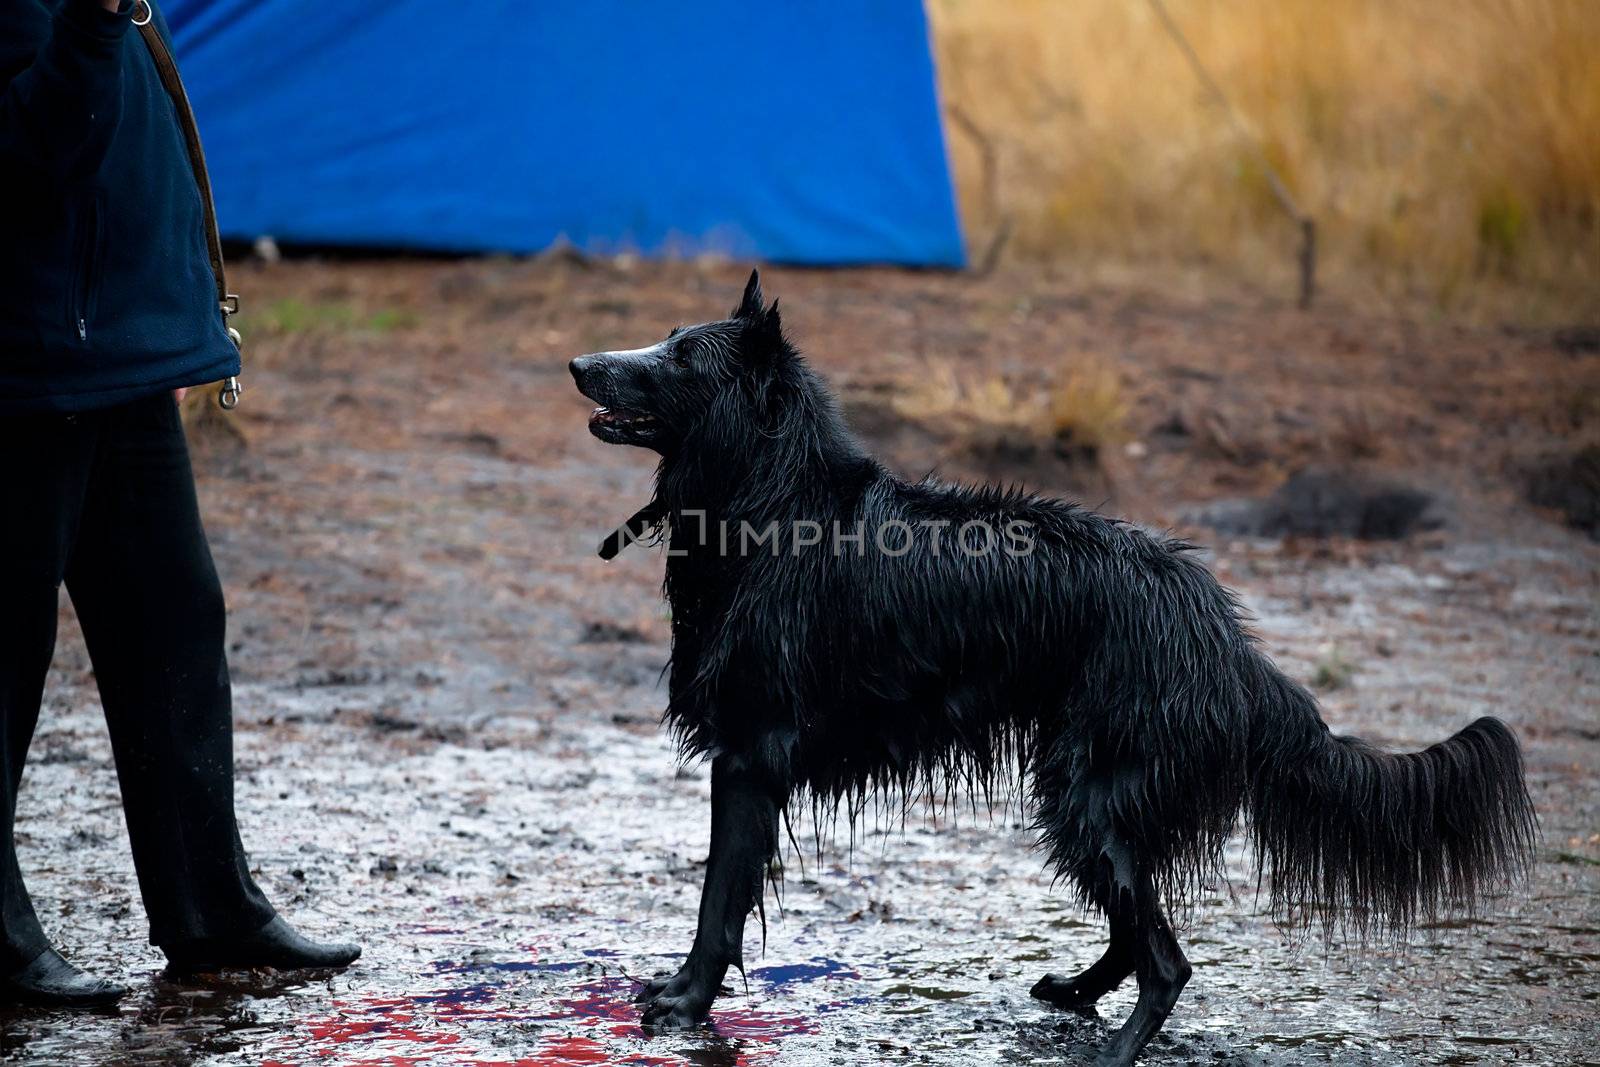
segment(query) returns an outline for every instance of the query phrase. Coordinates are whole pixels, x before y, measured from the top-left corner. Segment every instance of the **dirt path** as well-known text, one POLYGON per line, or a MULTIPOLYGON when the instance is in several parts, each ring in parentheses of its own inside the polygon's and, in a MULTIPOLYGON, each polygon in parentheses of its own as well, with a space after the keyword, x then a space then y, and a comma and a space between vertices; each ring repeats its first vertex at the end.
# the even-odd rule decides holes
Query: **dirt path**
MULTIPOLYGON (((746 986, 719 1002, 715 1034, 646 1038, 628 1002, 633 978, 667 969, 689 942, 706 833, 706 772, 676 765, 655 725, 666 649, 658 557, 636 548, 609 565, 592 556, 598 538, 646 497, 648 458, 591 441, 563 365, 576 352, 639 342, 730 303, 738 270, 483 263, 286 265, 247 279, 256 304, 243 450, 202 429, 202 495, 232 610, 242 823, 264 887, 298 923, 365 941, 365 959, 332 981, 286 982, 266 974, 199 988, 166 983, 148 946, 87 660, 72 628, 64 633, 19 811, 19 852, 46 927, 71 957, 136 986, 122 1010, 81 1020, 22 1012, 4 1018, 0 1056, 28 1064, 577 1064, 1072 1063, 1132 1006, 1130 990, 1107 999, 1102 1022, 1056 1015, 1026 997, 1040 971, 1076 967, 1097 954, 1104 933, 1052 893, 1017 813, 932 812, 906 830, 832 828, 822 856, 793 857, 746 986)), ((1259 616, 1262 637, 1293 675, 1324 680, 1325 715, 1335 727, 1410 748, 1441 737, 1478 714, 1501 714, 1524 736, 1545 841, 1528 893, 1490 903, 1479 919, 1419 930, 1403 953, 1286 946, 1253 907, 1251 878, 1241 863, 1185 934, 1197 972, 1150 1063, 1593 1063, 1600 989, 1600 547, 1542 518, 1511 512, 1518 463, 1560 443, 1570 399, 1595 372, 1534 337, 1237 304, 1204 306, 1038 284, 1021 309, 1013 285, 931 275, 782 273, 769 280, 792 327, 830 373, 864 396, 944 355, 1028 379, 1050 360, 1092 347, 1123 368, 1143 457, 1116 456, 1113 506, 1147 522, 1170 523, 1186 503, 1270 486, 1298 459, 1344 458, 1371 419, 1361 458, 1446 491, 1453 520, 1443 532, 1387 546, 1218 542, 1212 562, 1259 616), (1200 432, 1178 441, 1154 432, 1177 410, 1221 425, 1234 456, 1200 432)), ((1067 489, 1072 471, 1033 468, 1045 489, 1067 489)), ((982 463, 955 451, 941 458, 958 474, 982 463)), ((922 439, 885 433, 891 454, 922 439)))

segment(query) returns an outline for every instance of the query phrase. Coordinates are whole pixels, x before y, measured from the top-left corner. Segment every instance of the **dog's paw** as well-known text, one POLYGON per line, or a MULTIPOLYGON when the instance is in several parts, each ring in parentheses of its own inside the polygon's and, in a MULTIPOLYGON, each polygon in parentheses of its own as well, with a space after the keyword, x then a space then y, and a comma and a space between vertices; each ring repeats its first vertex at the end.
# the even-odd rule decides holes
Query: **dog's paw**
POLYGON ((1113 1040, 1100 1051, 1093 1062, 1093 1067, 1131 1067, 1138 1060, 1136 1051, 1127 1047, 1125 1043, 1113 1040))
POLYGON ((647 1004, 663 997, 679 997, 689 992, 696 985, 696 971, 688 962, 675 973, 670 975, 659 975, 643 985, 634 997, 636 1003, 647 1004))
POLYGON ((676 994, 659 994, 645 1006, 642 1015, 642 1023, 648 1029, 660 1031, 686 1030, 695 1028, 705 1023, 709 1014, 710 1000, 691 991, 676 994))
POLYGON ((1030 990, 1030 995, 1059 1009, 1093 1015, 1099 995, 1085 989, 1074 979, 1050 973, 1041 978, 1030 990))

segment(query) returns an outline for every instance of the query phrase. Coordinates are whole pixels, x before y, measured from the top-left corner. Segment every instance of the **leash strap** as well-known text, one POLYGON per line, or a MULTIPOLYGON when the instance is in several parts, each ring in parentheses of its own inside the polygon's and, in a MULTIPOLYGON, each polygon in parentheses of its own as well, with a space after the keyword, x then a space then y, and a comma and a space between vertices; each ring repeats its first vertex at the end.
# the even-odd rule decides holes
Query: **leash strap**
MULTIPOLYGON (((228 324, 228 319, 239 311, 239 297, 228 291, 222 246, 205 158, 191 104, 170 51, 153 20, 154 12, 147 0, 136 0, 133 20, 151 55, 163 86, 171 100, 184 140, 203 208, 206 243, 220 312, 229 337, 237 349, 242 349, 242 338, 237 329, 228 324)), ((237 376, 229 376, 218 391, 218 403, 224 410, 233 410, 238 404, 243 391, 237 376)))
POLYGON ((618 555, 623 548, 643 538, 647 531, 662 522, 665 517, 665 508, 654 501, 642 508, 611 533, 602 541, 597 553, 602 560, 609 561, 618 555))

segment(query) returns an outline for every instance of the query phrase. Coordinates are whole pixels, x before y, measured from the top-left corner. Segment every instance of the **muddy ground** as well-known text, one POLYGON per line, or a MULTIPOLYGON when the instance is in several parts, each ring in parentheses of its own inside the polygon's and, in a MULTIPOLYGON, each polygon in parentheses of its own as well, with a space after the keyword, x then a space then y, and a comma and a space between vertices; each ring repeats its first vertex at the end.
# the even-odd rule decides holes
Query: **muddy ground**
MULTIPOLYGON (((27 1064, 534 1065, 596 1064, 1075 1063, 1132 1007, 1131 989, 1106 999, 1101 1020, 1056 1014, 1026 996, 1040 972, 1080 967, 1099 953, 1104 932, 1051 889, 1018 811, 921 810, 908 826, 823 827, 823 853, 790 856, 763 946, 752 931, 748 980, 719 1002, 709 1033, 647 1037, 628 1002, 636 978, 671 969, 690 939, 707 829, 706 769, 680 766, 657 728, 666 632, 657 553, 635 548, 608 565, 592 554, 599 537, 647 498, 648 457, 591 440, 564 364, 579 351, 634 345, 731 307, 744 274, 734 265, 585 264, 551 260, 245 265, 250 389, 229 433, 200 418, 193 427, 205 512, 230 599, 241 823, 263 887, 307 931, 361 939, 367 954, 344 975, 311 979, 259 974, 203 984, 169 983, 145 934, 92 677, 69 611, 21 801, 18 850, 44 924, 69 957, 135 988, 120 1010, 82 1018, 11 1012, 0 1029, 0 1056, 27 1064)), ((1243 856, 1185 931, 1196 976, 1146 1061, 1153 1064, 1600 1063, 1600 545, 1521 503, 1527 466, 1593 433, 1600 358, 1530 331, 1467 327, 1332 305, 1307 316, 1254 294, 1198 297, 1034 277, 771 271, 796 338, 846 391, 851 415, 902 470, 1018 478, 1163 527, 1216 498, 1266 492, 1304 462, 1353 463, 1437 492, 1447 525, 1400 542, 1230 539, 1191 529, 1258 617, 1262 639, 1291 673, 1319 683, 1328 721, 1399 747, 1422 746, 1489 712, 1507 718, 1523 736, 1544 836, 1531 885, 1467 918, 1421 928, 1401 951, 1288 944, 1259 913, 1243 856), (1129 434, 1089 465, 1048 442, 983 442, 883 414, 885 401, 942 360, 1031 389, 1086 355, 1114 364, 1127 397, 1129 434)))

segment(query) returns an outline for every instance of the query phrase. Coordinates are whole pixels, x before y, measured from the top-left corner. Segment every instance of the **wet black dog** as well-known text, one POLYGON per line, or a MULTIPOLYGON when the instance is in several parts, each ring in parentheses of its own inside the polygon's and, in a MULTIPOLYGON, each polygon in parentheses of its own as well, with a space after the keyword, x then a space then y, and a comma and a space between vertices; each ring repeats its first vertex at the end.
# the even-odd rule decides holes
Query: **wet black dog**
POLYGON ((1062 1008, 1085 1009, 1133 974, 1140 990, 1135 1011, 1100 1054, 1103 1064, 1130 1064, 1170 1013, 1191 972, 1163 909, 1185 903, 1203 881, 1218 876, 1223 845, 1243 812, 1279 920, 1358 935, 1398 933, 1440 907, 1462 906, 1525 869, 1535 828, 1516 740, 1500 721, 1486 717, 1419 754, 1389 754, 1329 732, 1310 693, 1278 672, 1242 626, 1239 606, 1181 542, 1160 539, 1070 504, 1008 491, 900 481, 867 455, 846 429, 828 390, 790 345, 754 274, 732 318, 676 331, 651 348, 583 356, 570 366, 582 393, 599 403, 589 427, 602 441, 647 447, 661 454, 654 500, 601 550, 608 555, 652 525, 664 530, 673 643, 667 718, 687 752, 712 759, 711 847, 694 943, 681 970, 642 991, 646 1024, 683 1028, 703 1021, 729 966, 740 966, 745 916, 761 902, 763 875, 779 844, 779 817, 798 796, 856 806, 874 788, 910 793, 954 781, 982 790, 1021 779, 1054 866, 1083 902, 1106 913, 1111 937, 1103 958, 1075 977, 1044 976, 1032 994, 1062 1008))

